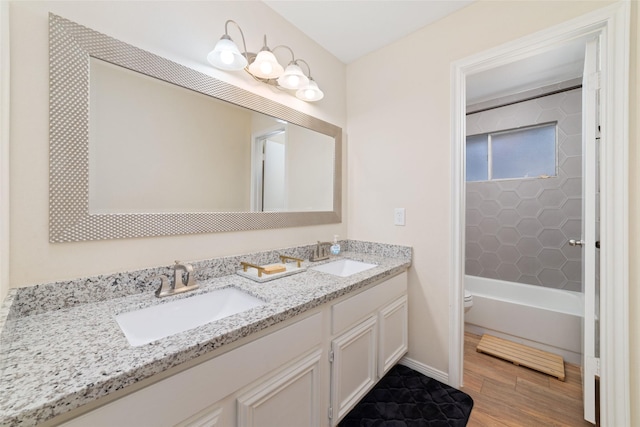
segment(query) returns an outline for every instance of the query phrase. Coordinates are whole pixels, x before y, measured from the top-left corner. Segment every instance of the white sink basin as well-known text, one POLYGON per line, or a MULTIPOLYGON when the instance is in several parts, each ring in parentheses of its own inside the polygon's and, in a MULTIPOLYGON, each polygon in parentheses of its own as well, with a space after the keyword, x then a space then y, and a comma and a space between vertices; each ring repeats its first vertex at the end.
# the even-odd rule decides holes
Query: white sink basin
POLYGON ((222 289, 153 306, 116 315, 116 320, 131 345, 138 346, 230 316, 264 304, 265 302, 234 287, 228 287, 222 289))
POLYGON ((356 261, 349 259, 342 259, 310 268, 312 270, 331 274, 342 277, 346 277, 375 267, 378 265, 356 261))

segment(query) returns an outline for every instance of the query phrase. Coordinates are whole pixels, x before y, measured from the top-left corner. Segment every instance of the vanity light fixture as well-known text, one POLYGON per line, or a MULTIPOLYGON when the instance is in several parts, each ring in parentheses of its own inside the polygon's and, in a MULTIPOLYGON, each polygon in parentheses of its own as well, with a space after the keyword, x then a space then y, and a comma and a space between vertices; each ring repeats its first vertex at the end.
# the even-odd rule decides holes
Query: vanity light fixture
POLYGON ((208 62, 215 67, 223 70, 232 71, 245 70, 257 80, 283 89, 295 91, 295 96, 302 100, 310 102, 317 101, 323 98, 324 94, 311 76, 310 68, 307 62, 301 59, 296 59, 293 50, 285 45, 278 45, 272 49, 268 48, 266 34, 264 38, 264 45, 256 55, 247 51, 244 35, 239 25, 234 20, 226 20, 225 25, 225 33, 217 43, 215 47, 207 56, 208 62), (239 48, 228 35, 228 23, 233 23, 239 30, 242 40, 244 52, 240 52, 239 48), (273 52, 278 49, 287 49, 291 54, 292 59, 285 68, 278 62, 273 52), (302 64, 306 65, 307 73, 306 75, 300 66, 302 64))

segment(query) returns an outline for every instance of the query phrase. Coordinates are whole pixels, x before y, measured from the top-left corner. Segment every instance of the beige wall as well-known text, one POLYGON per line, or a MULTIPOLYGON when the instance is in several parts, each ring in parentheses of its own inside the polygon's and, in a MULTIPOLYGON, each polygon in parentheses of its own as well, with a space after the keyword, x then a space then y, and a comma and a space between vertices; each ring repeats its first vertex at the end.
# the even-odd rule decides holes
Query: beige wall
POLYGON ((640 400, 640 339, 640 267, 637 262, 640 258, 640 126, 640 81, 639 77, 640 69, 640 4, 636 1, 631 1, 631 22, 630 89, 630 158, 629 162, 630 178, 629 192, 630 206, 630 255, 631 265, 629 290, 630 336, 630 357, 631 373, 630 378, 631 426, 640 425, 640 400))
MULTIPOLYGON (((11 34, 11 137, 10 210, 10 284, 3 283, 0 296, 4 297, 8 288, 120 271, 170 264, 176 259, 195 260, 265 249, 312 243, 318 240, 329 240, 334 234, 347 235, 345 221, 341 224, 273 230, 54 244, 48 243, 48 11, 121 40, 235 84, 344 128, 346 123, 345 82, 345 66, 260 2, 39 2, 17 1, 10 4, 11 34), (242 27, 250 50, 259 50, 263 34, 268 34, 270 45, 286 44, 312 65, 314 77, 325 93, 325 98, 316 104, 307 103, 255 81, 243 72, 229 73, 213 69, 206 62, 206 56, 224 32, 224 24, 226 19, 235 19, 242 27)), ((232 38, 239 39, 238 31, 232 25, 228 28, 232 38)), ((282 51, 282 61, 287 60, 286 51, 282 51)))
MULTIPOLYGON (((452 62, 500 45, 605 6, 609 2, 579 2, 479 1, 391 45, 366 56, 347 67, 349 158, 349 238, 411 245, 414 249, 414 263, 409 276, 410 349, 409 357, 443 372, 448 372, 450 235, 450 196, 451 192, 450 129, 450 68, 452 62), (393 207, 406 207, 407 226, 401 228, 393 225, 393 207)), ((635 171, 632 176, 630 216, 633 228, 631 260, 638 260, 638 223, 632 219, 638 217, 638 194, 640 179, 635 171)), ((634 267, 631 286, 632 340, 632 360, 638 360, 638 306, 638 272, 634 267)), ((640 166, 637 130, 632 137, 632 172, 640 166)), ((631 402, 640 401, 638 369, 633 367, 631 402)), ((637 118, 638 90, 634 82, 631 101, 637 118)), ((636 5, 632 24, 636 29, 639 18, 636 5)), ((636 31, 632 44, 636 56, 638 49, 636 31)), ((637 407, 634 414, 637 426, 640 421, 637 407)), ((638 69, 634 68, 630 74, 636 76, 638 69)))

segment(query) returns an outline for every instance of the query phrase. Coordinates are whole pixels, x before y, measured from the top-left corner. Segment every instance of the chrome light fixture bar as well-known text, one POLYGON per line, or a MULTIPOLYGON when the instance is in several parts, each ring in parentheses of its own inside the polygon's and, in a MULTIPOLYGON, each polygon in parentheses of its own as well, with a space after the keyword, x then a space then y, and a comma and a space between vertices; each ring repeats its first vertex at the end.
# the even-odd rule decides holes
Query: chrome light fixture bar
POLYGON ((321 100, 324 96, 318 85, 312 78, 309 64, 305 60, 295 58, 295 54, 289 46, 279 45, 270 50, 267 44, 267 39, 265 34, 263 48, 256 55, 247 51, 244 35, 239 25, 234 20, 226 20, 225 25, 225 33, 207 57, 208 62, 215 67, 223 70, 232 71, 244 70, 258 80, 285 90, 295 91, 295 96, 302 100, 309 102, 321 100), (228 34, 228 23, 233 23, 238 29, 242 39, 243 53, 228 34), (292 59, 285 68, 277 60, 273 52, 278 49, 287 49, 291 54, 292 59), (304 64, 307 70, 306 75, 299 65, 304 64))

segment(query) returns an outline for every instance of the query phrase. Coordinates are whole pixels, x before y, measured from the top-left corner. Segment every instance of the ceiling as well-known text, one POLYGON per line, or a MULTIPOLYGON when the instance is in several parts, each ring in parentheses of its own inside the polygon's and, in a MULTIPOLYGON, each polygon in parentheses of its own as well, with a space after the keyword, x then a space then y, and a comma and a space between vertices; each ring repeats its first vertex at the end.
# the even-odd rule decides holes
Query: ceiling
MULTIPOLYGON (((470 4, 476 0, 294 0, 263 0, 265 4, 347 65, 367 54, 394 42, 470 4)), ((467 103, 471 104, 517 93, 581 77, 584 58, 584 40, 575 40, 558 48, 544 52, 467 77, 467 103)))
POLYGON ((300 0, 294 1, 264 0, 264 3, 344 63, 348 64, 365 55, 391 43, 470 4, 474 0, 417 0, 407 1, 373 0, 336 0, 300 0))

